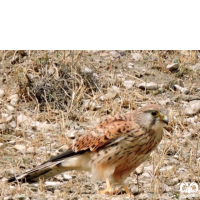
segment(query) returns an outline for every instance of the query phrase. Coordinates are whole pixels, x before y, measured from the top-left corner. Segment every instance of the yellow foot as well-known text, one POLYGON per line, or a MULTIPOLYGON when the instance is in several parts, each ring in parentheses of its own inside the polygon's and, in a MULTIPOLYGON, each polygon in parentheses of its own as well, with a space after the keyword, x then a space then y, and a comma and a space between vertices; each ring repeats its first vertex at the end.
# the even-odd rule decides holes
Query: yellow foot
POLYGON ((107 188, 103 190, 98 191, 98 194, 105 194, 112 195, 116 193, 116 189, 115 191, 111 186, 108 178, 107 177, 106 182, 107 188))
POLYGON ((134 196, 130 191, 126 185, 123 185, 123 187, 125 191, 128 196, 133 197, 134 196))

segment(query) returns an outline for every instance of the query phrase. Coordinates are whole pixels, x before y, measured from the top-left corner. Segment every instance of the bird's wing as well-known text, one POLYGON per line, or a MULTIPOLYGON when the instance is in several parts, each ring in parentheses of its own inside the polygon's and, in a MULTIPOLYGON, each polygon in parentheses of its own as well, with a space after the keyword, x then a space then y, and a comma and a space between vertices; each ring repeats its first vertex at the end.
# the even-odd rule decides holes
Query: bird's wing
POLYGON ((77 152, 81 151, 86 150, 94 151, 103 146, 118 140, 123 139, 123 136, 131 132, 140 134, 141 133, 139 124, 137 124, 132 118, 133 115, 129 114, 121 115, 113 117, 109 119, 107 119, 102 123, 98 125, 95 129, 80 137, 74 140, 73 143, 72 147, 73 151, 77 152))

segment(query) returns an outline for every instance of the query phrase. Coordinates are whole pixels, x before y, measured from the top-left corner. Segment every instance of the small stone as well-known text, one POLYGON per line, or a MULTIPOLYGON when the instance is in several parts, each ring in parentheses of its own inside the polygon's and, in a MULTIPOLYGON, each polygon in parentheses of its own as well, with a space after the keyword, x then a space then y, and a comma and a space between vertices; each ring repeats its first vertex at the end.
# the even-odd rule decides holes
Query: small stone
POLYGON ((8 111, 13 112, 15 111, 15 108, 14 107, 10 105, 6 105, 6 106, 8 110, 8 111))
POLYGON ((133 88, 131 87, 133 86, 135 82, 131 80, 126 80, 128 81, 124 81, 123 84, 127 89, 133 88))
POLYGON ((8 97, 9 100, 14 99, 19 99, 19 98, 18 94, 15 94, 8 97))
POLYGON ((185 114, 190 116, 193 115, 194 115, 200 112, 200 100, 193 100, 192 102, 191 100, 185 110, 185 114))
POLYGON ((115 97, 117 93, 113 92, 109 92, 104 95, 100 97, 100 99, 101 101, 108 100, 115 98, 115 97))
POLYGON ((158 101, 160 105, 164 106, 170 103, 170 99, 168 97, 166 100, 162 100, 158 101))
POLYGON ((31 122, 31 118, 28 117, 22 114, 20 114, 17 118, 17 122, 18 124, 22 124, 23 123, 25 125, 29 125, 31 122))
POLYGON ((64 179, 65 180, 69 180, 73 178, 69 175, 64 173, 63 175, 64 179))
POLYGON ((16 106, 18 102, 18 100, 16 99, 12 99, 10 102, 10 103, 12 106, 16 106))
POLYGON ((18 144, 13 147, 23 153, 25 152, 26 147, 24 145, 20 145, 18 144))
POLYGON ((2 116, 0 120, 0 123, 8 123, 12 121, 13 117, 12 115, 8 115, 7 113, 2 113, 1 116, 2 116))
POLYGON ((36 152, 34 147, 30 147, 27 149, 27 153, 32 153, 36 152))
POLYGON ((69 130, 68 130, 66 134, 67 134, 67 136, 71 139, 75 139, 75 135, 77 132, 77 130, 73 129, 69 130))
POLYGON ((178 69, 179 68, 179 64, 178 63, 175 63, 167 65, 167 67, 166 67, 169 71, 173 71, 178 69))
POLYGON ((120 94, 120 88, 116 86, 112 86, 112 88, 111 89, 118 94, 119 92, 120 94))
POLYGON ((174 87, 182 93, 185 94, 189 94, 189 89, 188 88, 184 88, 178 85, 174 85, 174 87))
POLYGON ((178 178, 174 178, 172 179, 168 179, 166 182, 167 185, 169 186, 173 186, 179 183, 179 179, 178 178))
POLYGON ((144 89, 149 90, 154 90, 158 89, 158 84, 153 82, 149 82, 151 83, 142 83, 138 85, 139 88, 143 90, 146 90, 144 89))
POLYGON ((46 181, 45 184, 47 186, 57 186, 61 184, 60 182, 48 181, 46 181))
POLYGON ((0 98, 3 98, 5 92, 3 91, 5 90, 0 89, 0 98))
MULTIPOLYGON (((186 101, 199 100, 200 100, 200 96, 192 95, 181 95, 182 100, 186 101)), ((180 99, 180 96, 179 97, 180 99)))
POLYGON ((92 73, 93 72, 92 69, 91 69, 87 67, 85 69, 86 74, 87 73, 92 73))
POLYGON ((132 57, 133 61, 137 61, 135 62, 142 60, 143 58, 141 54, 139 53, 132 53, 132 57))
POLYGON ((142 174, 144 170, 144 165, 142 163, 140 166, 135 169, 135 173, 138 175, 142 174))
POLYGON ((19 57, 20 56, 16 55, 14 56, 13 56, 11 60, 11 64, 15 64, 15 63, 19 62, 19 57))
POLYGON ((200 63, 197 63, 190 68, 194 71, 200 70, 200 63))
POLYGON ((1 151, 4 147, 4 144, 2 143, 0 143, 0 149, 1 151))
POLYGON ((111 51, 110 54, 112 56, 115 58, 119 58, 121 56, 120 53, 119 53, 116 51, 111 51))

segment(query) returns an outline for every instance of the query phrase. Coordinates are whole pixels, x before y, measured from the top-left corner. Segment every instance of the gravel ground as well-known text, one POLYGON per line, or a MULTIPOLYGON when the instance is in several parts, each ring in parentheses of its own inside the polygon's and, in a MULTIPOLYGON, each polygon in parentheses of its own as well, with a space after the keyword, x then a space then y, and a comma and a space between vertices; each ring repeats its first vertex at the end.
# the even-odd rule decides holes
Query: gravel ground
POLYGON ((200 125, 200 53, 196 51, 0 51, 0 108, 1 112, 0 119, 0 178, 0 189, 1 199, 23 199, 27 200, 46 199, 132 199, 140 200, 147 199, 180 199, 182 195, 195 195, 196 199, 200 199, 200 193, 193 188, 192 193, 186 192, 186 186, 182 187, 185 193, 180 192, 180 184, 186 182, 190 183, 195 182, 199 185, 200 163, 199 137, 200 125), (170 116, 170 122, 164 131, 164 136, 158 147, 151 155, 149 159, 140 166, 124 181, 133 193, 133 197, 127 197, 125 193, 121 188, 119 194, 111 196, 97 194, 98 188, 105 188, 105 182, 92 182, 89 173, 78 171, 70 171, 37 184, 6 184, 3 179, 23 172, 66 150, 74 138, 85 133, 106 117, 136 109, 150 103, 160 104, 168 108, 170 116))

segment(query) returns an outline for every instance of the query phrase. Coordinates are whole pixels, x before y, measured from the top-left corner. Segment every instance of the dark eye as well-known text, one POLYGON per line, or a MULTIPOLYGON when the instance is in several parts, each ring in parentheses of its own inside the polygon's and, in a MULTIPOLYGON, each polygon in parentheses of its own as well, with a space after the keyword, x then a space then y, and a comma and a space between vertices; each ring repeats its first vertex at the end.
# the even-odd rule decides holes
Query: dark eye
POLYGON ((153 111, 150 113, 154 116, 157 116, 158 114, 158 112, 157 111, 153 111))

